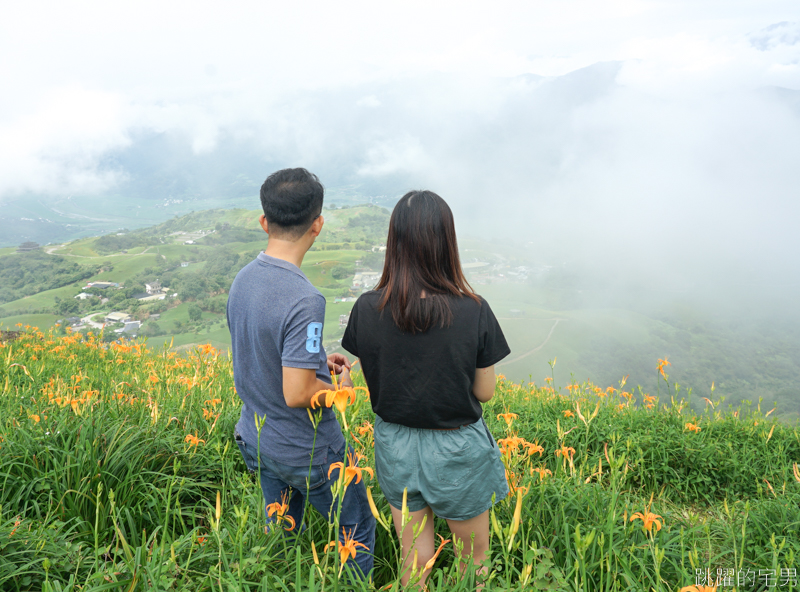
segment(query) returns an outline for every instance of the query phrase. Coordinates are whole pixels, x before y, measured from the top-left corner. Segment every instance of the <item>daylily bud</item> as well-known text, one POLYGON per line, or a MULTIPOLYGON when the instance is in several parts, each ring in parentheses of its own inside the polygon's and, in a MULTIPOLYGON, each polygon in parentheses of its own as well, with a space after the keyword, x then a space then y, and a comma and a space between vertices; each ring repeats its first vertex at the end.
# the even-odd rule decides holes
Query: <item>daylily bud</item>
POLYGON ((373 516, 376 520, 380 520, 380 515, 377 508, 371 493, 371 487, 367 487, 367 497, 369 506, 373 516))

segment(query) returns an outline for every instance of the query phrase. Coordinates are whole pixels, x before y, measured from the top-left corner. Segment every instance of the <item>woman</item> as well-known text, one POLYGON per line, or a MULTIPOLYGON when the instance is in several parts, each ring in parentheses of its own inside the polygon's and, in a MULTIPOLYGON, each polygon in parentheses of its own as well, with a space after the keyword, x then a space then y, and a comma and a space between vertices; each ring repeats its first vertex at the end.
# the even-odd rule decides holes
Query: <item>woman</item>
MULTIPOLYGON (((461 270, 452 212, 441 196, 429 191, 411 191, 398 202, 391 216, 383 274, 376 289, 361 295, 354 307, 341 345, 360 359, 376 416, 374 429, 377 478, 390 505, 404 560, 401 583, 409 582, 415 549, 420 570, 434 555, 434 514, 446 520, 456 539, 463 543, 462 560, 472 555, 476 564, 486 559, 489 543, 489 511, 493 499, 500 501, 509 493, 498 447, 483 421, 481 403, 490 400, 495 390, 494 365, 511 352, 489 305, 472 291, 461 270), (411 519, 402 530, 401 521, 404 488, 411 519), (424 528, 414 541, 413 527, 425 518, 424 528)), ((422 584, 429 573, 421 573, 422 584)))

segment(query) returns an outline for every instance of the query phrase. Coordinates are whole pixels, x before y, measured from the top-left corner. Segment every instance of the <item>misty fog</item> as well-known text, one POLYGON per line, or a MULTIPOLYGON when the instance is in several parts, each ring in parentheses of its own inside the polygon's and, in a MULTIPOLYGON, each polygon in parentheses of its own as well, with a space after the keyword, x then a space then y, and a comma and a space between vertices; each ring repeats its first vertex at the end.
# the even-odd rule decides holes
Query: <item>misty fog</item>
MULTIPOLYGON (((107 31, 96 23, 114 17, 112 8, 64 27, 20 13, 19 31, 7 29, 6 46, 28 31, 48 32, 47 45, 4 67, 3 76, 19 91, 0 98, 0 228, 15 232, 23 211, 30 202, 47 209, 68 198, 80 218, 82 200, 101 198, 119 209, 147 211, 170 201, 256 209, 258 186, 272 170, 303 165, 319 175, 328 190, 328 203, 370 201, 388 207, 409 189, 433 189, 451 204, 461 237, 516 256, 531 265, 548 265, 549 273, 529 282, 530 289, 560 294, 559 299, 537 301, 545 310, 618 309, 669 320, 690 334, 692 327, 714 322, 757 349, 797 334, 800 271, 797 229, 800 218, 800 24, 786 19, 797 6, 777 0, 758 4, 622 2, 602 8, 586 2, 543 9, 507 1, 494 11, 430 8, 430 19, 420 23, 412 9, 392 13, 350 8, 303 26, 291 18, 293 8, 228 10, 236 26, 226 28, 213 21, 216 9, 189 17, 185 29, 176 25, 183 17, 168 9, 157 23, 146 16, 155 7, 143 4, 107 31), (150 32, 147 44, 140 43, 140 30, 150 32), (293 35, 308 41, 297 47, 293 35)), ((16 233, 0 242, 15 245, 22 239, 16 233)))

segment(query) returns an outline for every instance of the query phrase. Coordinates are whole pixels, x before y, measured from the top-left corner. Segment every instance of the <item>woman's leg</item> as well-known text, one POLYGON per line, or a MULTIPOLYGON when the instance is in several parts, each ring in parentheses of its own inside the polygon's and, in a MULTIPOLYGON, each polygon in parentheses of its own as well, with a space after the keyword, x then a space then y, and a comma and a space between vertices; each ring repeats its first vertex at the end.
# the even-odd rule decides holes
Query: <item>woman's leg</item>
MULTIPOLYGON (((467 561, 472 554, 474 564, 479 564, 486 559, 489 548, 489 509, 481 514, 470 519, 461 521, 455 520, 447 520, 448 525, 454 536, 454 545, 462 544, 461 559, 462 563, 461 568, 465 570, 467 561)), ((478 572, 478 576, 485 576, 488 568, 482 567, 478 572)), ((478 583, 478 590, 482 589, 482 585, 478 583)))
MULTIPOLYGON (((435 548, 434 535, 434 515, 430 507, 410 513, 410 517, 403 530, 401 529, 402 519, 402 511, 390 505, 394 524, 401 544, 401 556, 403 560, 401 571, 401 582, 404 587, 411 577, 412 568, 414 561, 414 553, 417 552, 417 568, 418 572, 423 569, 427 562, 433 557, 435 548), (421 522, 426 517, 424 528, 418 534, 415 541, 414 532, 414 527, 421 522)), ((423 585, 430 571, 426 571, 420 575, 419 586, 423 585)))

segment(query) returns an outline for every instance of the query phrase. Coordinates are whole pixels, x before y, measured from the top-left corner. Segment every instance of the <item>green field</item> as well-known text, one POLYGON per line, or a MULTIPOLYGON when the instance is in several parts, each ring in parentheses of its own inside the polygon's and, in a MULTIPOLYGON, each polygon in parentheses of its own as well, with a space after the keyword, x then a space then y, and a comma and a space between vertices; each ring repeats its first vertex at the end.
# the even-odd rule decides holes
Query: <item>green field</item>
POLYGON ((35 314, 33 315, 23 315, 0 318, 0 328, 7 330, 17 330, 21 327, 28 326, 35 327, 44 330, 54 326, 58 317, 50 314, 35 314))
MULTIPOLYGON (((284 537, 280 528, 265 529, 264 503, 258 483, 247 471, 232 436, 241 411, 228 354, 177 345, 172 351, 129 341, 106 348, 95 337, 27 332, 18 339, 0 343, 0 477, 0 590, 27 592, 264 591, 400 591, 402 564, 388 506, 376 479, 364 471, 379 520, 374 548, 375 568, 371 582, 348 579, 335 549, 336 511, 331 529, 318 512, 308 510, 306 528, 294 538, 284 537)), ((795 574, 800 556, 800 436, 797 425, 778 421, 768 408, 746 405, 734 411, 722 409, 717 398, 697 413, 675 396, 673 383, 663 380, 661 398, 627 392, 597 393, 589 382, 567 389, 522 386, 502 379, 482 415, 500 447, 511 494, 495 504, 490 513, 490 556, 483 579, 486 592, 542 590, 565 592, 678 592, 697 583, 698 572, 716 578, 719 569, 752 576, 754 584, 741 590, 782 589, 756 583, 770 574, 795 574)), ((427 589, 433 592, 475 591, 476 571, 459 569, 458 555, 445 520, 436 519, 434 529, 447 542, 434 562, 427 589)), ((371 426, 375 419, 368 400, 362 393, 344 412, 351 427, 344 435, 361 457, 359 468, 375 468, 371 426)), ((334 468, 328 486, 343 487, 334 468)))

